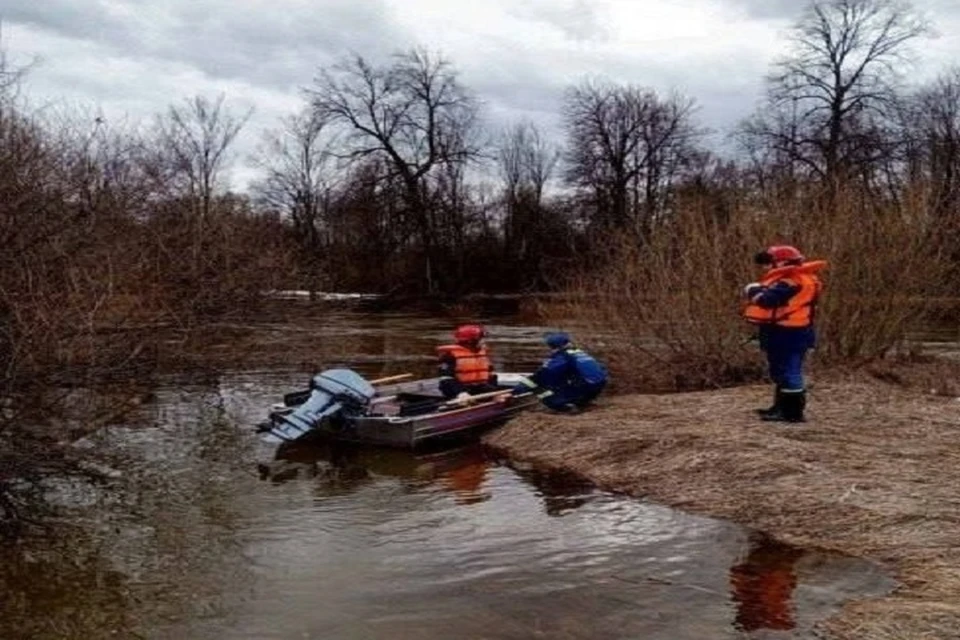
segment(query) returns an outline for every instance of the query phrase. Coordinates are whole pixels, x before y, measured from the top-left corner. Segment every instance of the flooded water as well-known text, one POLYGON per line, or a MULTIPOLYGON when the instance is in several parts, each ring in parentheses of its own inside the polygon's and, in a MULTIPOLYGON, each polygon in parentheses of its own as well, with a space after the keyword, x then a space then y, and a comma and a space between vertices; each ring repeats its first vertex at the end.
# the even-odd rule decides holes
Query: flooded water
MULTIPOLYGON (((847 600, 886 592, 893 583, 873 565, 854 559, 803 552, 773 544, 737 526, 598 491, 570 478, 512 464, 469 442, 452 449, 419 453, 321 446, 265 450, 251 429, 272 401, 305 383, 301 365, 284 370, 235 371, 199 380, 169 378, 124 424, 109 426, 77 445, 99 454, 116 477, 107 483, 61 483, 50 486, 50 496, 62 506, 64 533, 2 551, 0 637, 7 639, 85 638, 218 639, 424 639, 634 638, 676 640, 714 638, 813 638, 812 626, 847 600)), ((450 322, 417 315, 352 316, 342 311, 305 334, 334 343, 340 361, 370 375, 430 372, 432 347, 447 337, 450 322)), ((542 328, 518 326, 494 317, 485 318, 502 368, 527 370, 539 360, 542 328)))

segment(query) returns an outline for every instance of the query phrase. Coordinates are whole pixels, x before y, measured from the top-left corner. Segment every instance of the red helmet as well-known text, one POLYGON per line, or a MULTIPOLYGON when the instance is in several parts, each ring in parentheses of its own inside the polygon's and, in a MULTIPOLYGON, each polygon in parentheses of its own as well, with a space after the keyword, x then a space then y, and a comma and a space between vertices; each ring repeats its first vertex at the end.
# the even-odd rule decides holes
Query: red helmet
POLYGON ((758 264, 766 264, 799 263, 804 261, 804 257, 796 247, 788 245, 775 245, 769 247, 755 256, 755 262, 758 264))
POLYGON ((456 342, 464 343, 477 342, 485 337, 486 333, 480 325, 472 324, 458 326, 453 335, 456 342))

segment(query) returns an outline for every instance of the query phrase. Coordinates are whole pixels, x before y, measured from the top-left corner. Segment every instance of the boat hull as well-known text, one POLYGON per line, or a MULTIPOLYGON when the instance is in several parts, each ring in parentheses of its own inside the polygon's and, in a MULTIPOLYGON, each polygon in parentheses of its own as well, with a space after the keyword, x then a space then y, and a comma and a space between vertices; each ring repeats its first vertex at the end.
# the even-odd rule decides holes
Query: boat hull
POLYGON ((339 424, 332 422, 317 429, 318 433, 336 440, 401 448, 415 448, 430 442, 464 436, 504 422, 523 410, 539 404, 537 398, 531 394, 515 396, 505 401, 494 401, 425 415, 404 417, 380 416, 365 416, 345 419, 339 424))
MULTIPOLYGON (((432 442, 462 437, 504 422, 523 410, 536 406, 540 401, 534 393, 511 394, 510 390, 524 374, 498 373, 500 393, 489 393, 457 400, 445 399, 439 390, 440 377, 380 386, 365 412, 361 414, 342 413, 333 418, 324 420, 305 432, 298 432, 294 438, 281 438, 287 442, 315 437, 339 441, 397 448, 413 449, 432 442)), ((284 419, 279 417, 300 405, 308 398, 309 392, 295 392, 284 397, 285 408, 271 415, 271 421, 262 426, 274 434, 281 433, 276 427, 284 419)), ((275 444, 281 440, 268 434, 265 439, 275 444)))

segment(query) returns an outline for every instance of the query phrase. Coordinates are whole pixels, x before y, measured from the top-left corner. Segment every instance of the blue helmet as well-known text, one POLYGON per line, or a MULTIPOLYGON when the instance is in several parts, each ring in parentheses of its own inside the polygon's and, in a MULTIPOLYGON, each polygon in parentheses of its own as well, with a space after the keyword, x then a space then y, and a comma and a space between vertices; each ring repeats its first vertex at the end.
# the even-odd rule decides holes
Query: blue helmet
POLYGON ((563 348, 571 343, 570 336, 564 332, 553 332, 546 335, 544 339, 545 344, 551 348, 556 349, 563 348))

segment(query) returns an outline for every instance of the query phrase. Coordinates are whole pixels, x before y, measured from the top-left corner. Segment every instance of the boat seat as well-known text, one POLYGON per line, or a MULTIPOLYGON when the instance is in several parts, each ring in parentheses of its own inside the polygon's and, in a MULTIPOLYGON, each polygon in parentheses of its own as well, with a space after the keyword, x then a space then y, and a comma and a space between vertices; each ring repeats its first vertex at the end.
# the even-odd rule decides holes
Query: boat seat
POLYGON ((403 417, 421 415, 435 411, 440 403, 444 401, 442 397, 419 394, 408 393, 398 394, 397 399, 400 404, 399 416, 403 417))

